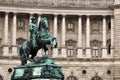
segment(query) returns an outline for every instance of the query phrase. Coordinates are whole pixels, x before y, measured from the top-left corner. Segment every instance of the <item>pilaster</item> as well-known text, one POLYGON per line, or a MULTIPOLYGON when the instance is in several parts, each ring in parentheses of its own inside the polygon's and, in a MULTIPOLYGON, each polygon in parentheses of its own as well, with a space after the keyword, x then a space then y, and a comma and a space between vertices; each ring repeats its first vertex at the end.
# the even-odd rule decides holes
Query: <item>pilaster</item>
POLYGON ((3 55, 5 56, 9 56, 9 50, 8 37, 8 20, 9 12, 6 12, 5 15, 4 28, 4 40, 3 44, 4 42, 3 47, 3 55))
POLYGON ((82 58, 83 53, 82 48, 82 17, 81 14, 78 18, 78 45, 77 54, 77 58, 82 58))
POLYGON ((91 58, 91 54, 90 41, 90 15, 87 15, 86 24, 86 58, 91 58))
POLYGON ((62 43, 61 41, 62 45, 61 50, 62 56, 61 54, 62 58, 66 58, 67 57, 65 44, 65 40, 66 34, 65 36, 66 30, 66 26, 65 28, 66 24, 66 21, 65 16, 67 15, 62 15, 62 41, 61 39, 62 43))
POLYGON ((17 35, 16 30, 17 24, 16 26, 17 18, 17 13, 13 13, 13 27, 12 40, 12 54, 13 56, 17 56, 17 52, 18 54, 17 50, 16 37, 16 33, 17 35))

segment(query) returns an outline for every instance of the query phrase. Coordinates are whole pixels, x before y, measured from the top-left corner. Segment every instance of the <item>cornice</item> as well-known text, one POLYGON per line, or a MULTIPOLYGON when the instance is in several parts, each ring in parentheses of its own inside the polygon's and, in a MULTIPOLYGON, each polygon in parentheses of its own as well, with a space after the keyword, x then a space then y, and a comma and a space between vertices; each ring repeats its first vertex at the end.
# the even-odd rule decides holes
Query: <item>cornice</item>
POLYGON ((74 9, 78 10, 81 9, 85 9, 83 10, 87 9, 85 10, 90 9, 102 9, 106 10, 107 8, 107 10, 112 8, 109 6, 102 5, 102 6, 86 5, 78 5, 80 6, 74 5, 75 6, 71 5, 31 5, 27 4, 29 5, 17 4, 13 4, 3 3, 1 4, 0 2, 0 6, 14 7, 25 8, 36 8, 49 9, 47 8, 52 9, 68 9, 69 10, 74 9))

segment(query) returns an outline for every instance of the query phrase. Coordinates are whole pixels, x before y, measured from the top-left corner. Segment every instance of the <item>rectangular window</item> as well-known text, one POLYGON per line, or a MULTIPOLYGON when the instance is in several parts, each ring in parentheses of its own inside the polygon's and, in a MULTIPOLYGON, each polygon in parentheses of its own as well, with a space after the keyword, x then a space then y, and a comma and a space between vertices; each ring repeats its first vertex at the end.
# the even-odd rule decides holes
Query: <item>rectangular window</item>
POLYGON ((110 31, 111 27, 111 23, 108 23, 108 28, 110 31))
POLYGON ((18 22, 18 27, 24 27, 24 22, 20 20, 18 22))
POLYGON ((74 50, 72 49, 68 49, 67 52, 67 56, 70 57, 74 57, 74 50))
POLYGON ((92 57, 94 58, 98 58, 99 56, 99 54, 98 47, 93 47, 92 52, 92 57))
POLYGON ((17 27, 18 25, 17 30, 23 29, 21 30, 25 30, 25 24, 23 19, 19 19, 17 23, 17 27))
POLYGON ((67 52, 67 56, 70 57, 74 57, 74 50, 73 46, 68 46, 67 52))
POLYGON ((74 27, 73 23, 68 23, 67 30, 69 32, 74 32, 74 27))

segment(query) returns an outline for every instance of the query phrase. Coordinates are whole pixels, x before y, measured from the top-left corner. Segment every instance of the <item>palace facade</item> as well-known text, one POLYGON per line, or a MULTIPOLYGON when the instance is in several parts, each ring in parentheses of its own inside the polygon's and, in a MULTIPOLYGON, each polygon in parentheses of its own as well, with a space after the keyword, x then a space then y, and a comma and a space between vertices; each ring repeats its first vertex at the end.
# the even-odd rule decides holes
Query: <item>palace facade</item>
MULTIPOLYGON (((65 76, 65 80, 120 80, 120 0, 0 0, 0 80, 10 80, 13 71, 13 67, 20 65, 19 55, 18 52, 19 48, 25 40, 29 39, 30 34, 29 33, 29 25, 31 17, 35 16, 37 18, 38 24, 41 18, 43 17, 47 17, 49 26, 49 30, 53 36, 57 37, 58 41, 58 47, 52 51, 54 52, 52 53, 48 52, 48 53, 55 62, 57 64, 62 66, 62 69, 65 76)), ((40 57, 44 55, 43 51, 41 50, 40 49, 37 55, 38 56, 40 57)))

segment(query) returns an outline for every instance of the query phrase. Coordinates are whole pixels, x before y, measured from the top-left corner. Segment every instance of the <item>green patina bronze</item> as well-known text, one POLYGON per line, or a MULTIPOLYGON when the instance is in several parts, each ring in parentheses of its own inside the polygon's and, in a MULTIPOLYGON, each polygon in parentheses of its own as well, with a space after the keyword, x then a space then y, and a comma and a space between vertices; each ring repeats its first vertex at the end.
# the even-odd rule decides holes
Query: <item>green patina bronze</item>
POLYGON ((47 18, 43 17, 45 18, 42 18, 39 24, 39 26, 36 25, 36 18, 34 17, 31 19, 32 21, 29 26, 30 36, 30 40, 25 41, 21 47, 20 46, 19 52, 22 66, 23 65, 27 63, 27 59, 28 60, 32 61, 36 55, 39 49, 43 49, 45 53, 46 53, 46 52, 48 49, 49 48, 45 45, 50 45, 50 49, 52 50, 52 49, 57 47, 57 39, 51 35, 49 31, 48 30, 48 23, 47 18), (52 43, 55 41, 55 44, 52 43), (31 54, 31 58, 30 56, 31 54))
POLYGON ((46 56, 45 56, 41 58, 40 59, 38 62, 32 63, 25 65, 19 66, 14 68, 14 72, 12 77, 11 80, 27 80, 38 79, 42 78, 43 79, 59 79, 64 80, 64 75, 62 73, 61 67, 55 64, 54 64, 53 60, 52 60, 46 56))
POLYGON ((47 18, 43 17, 39 23, 39 26, 36 25, 36 21, 37 21, 35 17, 34 17, 30 20, 32 20, 30 24, 29 25, 30 36, 30 40, 26 40, 20 48, 19 51, 21 63, 21 66, 14 67, 14 71, 12 76, 11 79, 12 80, 25 80, 40 79, 40 78, 45 79, 59 79, 64 80, 64 76, 62 72, 61 67, 55 64, 54 64, 53 60, 48 57, 47 56, 47 55, 44 56, 37 60, 34 59, 34 58, 36 55, 39 49, 43 49, 45 53, 48 49, 47 45, 49 45, 51 50, 52 50, 57 47, 57 39, 51 35, 49 31, 48 30, 48 23, 47 18), (27 60, 28 60, 32 63, 27 64, 27 60))

